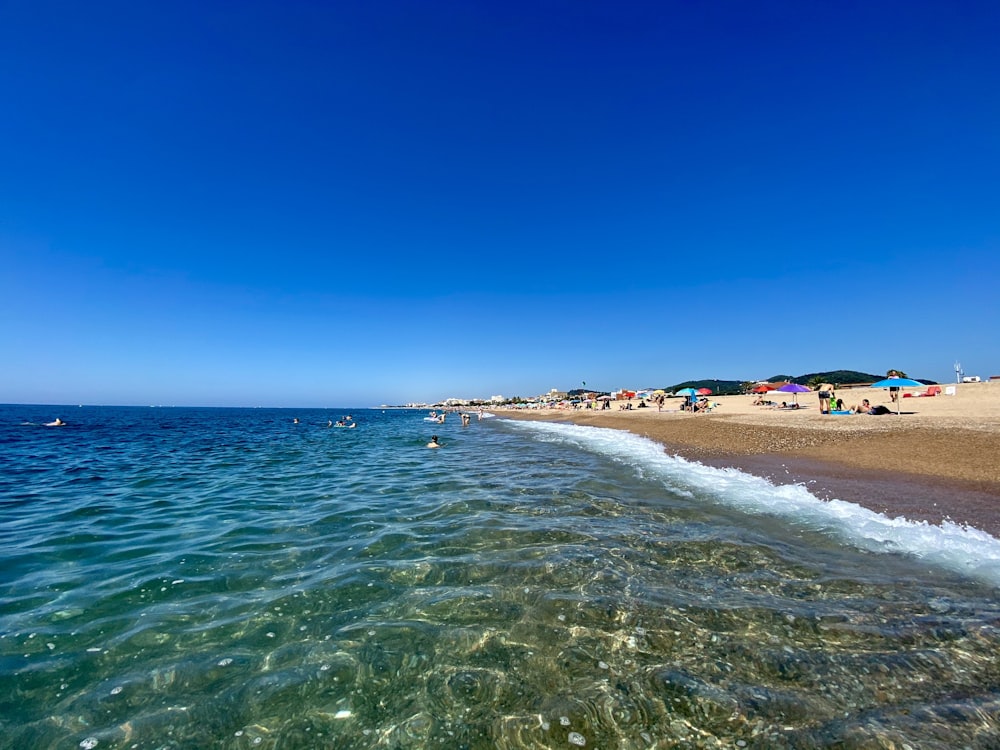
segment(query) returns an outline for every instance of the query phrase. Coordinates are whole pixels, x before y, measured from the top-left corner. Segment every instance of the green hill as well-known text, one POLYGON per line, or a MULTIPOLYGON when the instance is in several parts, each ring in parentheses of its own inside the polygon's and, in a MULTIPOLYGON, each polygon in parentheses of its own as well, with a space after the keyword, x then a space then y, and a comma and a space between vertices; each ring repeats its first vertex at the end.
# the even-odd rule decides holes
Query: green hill
POLYGON ((671 393, 681 389, 690 387, 696 390, 703 388, 711 389, 713 395, 733 395, 743 393, 742 381, 710 379, 686 381, 670 387, 665 387, 664 390, 671 393))
POLYGON ((825 382, 835 385, 866 383, 875 382, 884 378, 885 376, 849 370, 839 370, 817 373, 809 373, 795 377, 781 376, 776 376, 768 379, 768 382, 792 382, 807 386, 812 382, 825 382))

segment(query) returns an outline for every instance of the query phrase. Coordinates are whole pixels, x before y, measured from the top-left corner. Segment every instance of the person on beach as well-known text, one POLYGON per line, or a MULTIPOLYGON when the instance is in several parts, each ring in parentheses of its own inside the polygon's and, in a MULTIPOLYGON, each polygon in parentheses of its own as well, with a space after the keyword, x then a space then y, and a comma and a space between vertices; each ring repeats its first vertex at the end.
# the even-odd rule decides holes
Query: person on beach
MULTIPOLYGON (((886 378, 905 378, 906 376, 904 372, 894 369, 889 369, 886 374, 886 378)), ((900 391, 899 387, 890 387, 889 389, 891 402, 895 402, 898 400, 900 391)))
POLYGON ((438 441, 438 435, 432 435, 430 442, 425 446, 428 448, 440 448, 441 444, 438 441))
POLYGON ((821 414, 829 414, 831 407, 831 400, 834 396, 835 387, 831 384, 827 383, 823 383, 817 386, 819 403, 821 414))
POLYGON ((851 407, 850 411, 853 413, 870 413, 871 405, 869 399, 863 399, 862 403, 858 405, 851 407))

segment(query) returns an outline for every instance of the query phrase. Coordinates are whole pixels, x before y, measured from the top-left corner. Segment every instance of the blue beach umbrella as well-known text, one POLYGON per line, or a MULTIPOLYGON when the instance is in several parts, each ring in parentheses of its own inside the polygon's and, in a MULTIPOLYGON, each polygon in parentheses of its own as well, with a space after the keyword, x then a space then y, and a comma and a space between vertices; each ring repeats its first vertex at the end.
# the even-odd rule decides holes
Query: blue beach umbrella
POLYGON ((696 389, 689 387, 678 390, 673 394, 676 396, 683 396, 687 398, 685 399, 693 403, 696 393, 696 389))
MULTIPOLYGON (((869 387, 878 388, 920 387, 922 388, 924 384, 908 378, 894 377, 896 378, 888 378, 874 383, 869 387)), ((901 395, 896 399, 897 407, 897 415, 900 415, 900 409, 901 395)))

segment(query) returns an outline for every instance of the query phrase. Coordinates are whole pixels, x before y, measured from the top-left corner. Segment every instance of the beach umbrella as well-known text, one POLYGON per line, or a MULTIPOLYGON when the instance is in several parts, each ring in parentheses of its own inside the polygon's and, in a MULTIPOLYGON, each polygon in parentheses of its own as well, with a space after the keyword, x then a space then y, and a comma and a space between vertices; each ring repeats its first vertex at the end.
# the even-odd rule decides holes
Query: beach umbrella
POLYGON ((674 393, 675 396, 682 396, 693 405, 697 391, 693 388, 687 387, 679 390, 674 393))
POLYGON ((695 392, 699 395, 710 395, 712 394, 712 390, 708 388, 700 388, 695 392))
POLYGON ((809 387, 794 383, 787 383, 775 389, 782 392, 799 393, 810 392, 811 390, 809 387))
MULTIPOLYGON (((870 387, 877 388, 889 388, 912 387, 923 387, 924 384, 908 378, 895 377, 891 377, 872 384, 870 387)), ((901 398, 897 398, 897 415, 900 415, 900 406, 901 398)))
POLYGON ((793 393, 793 402, 797 404, 797 394, 800 393, 810 392, 811 389, 805 386, 794 383, 788 383, 781 386, 776 389, 777 392, 789 393, 793 393))
POLYGON ((767 384, 761 384, 752 389, 752 392, 761 394, 776 390, 776 386, 771 385, 767 384))

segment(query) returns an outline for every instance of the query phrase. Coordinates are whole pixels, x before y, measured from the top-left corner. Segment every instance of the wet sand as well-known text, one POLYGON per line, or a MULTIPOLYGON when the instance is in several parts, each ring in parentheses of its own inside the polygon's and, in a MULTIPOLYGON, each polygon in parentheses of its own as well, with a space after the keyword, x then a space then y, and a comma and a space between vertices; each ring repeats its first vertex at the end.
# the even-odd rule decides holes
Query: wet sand
MULTIPOLYGON (((972 526, 1000 538, 1000 382, 958 385, 955 397, 904 398, 899 402, 901 415, 820 415, 815 394, 802 394, 800 410, 782 410, 752 405, 753 396, 715 397, 716 409, 705 415, 679 411, 680 399, 667 399, 663 412, 654 407, 623 411, 619 402, 602 411, 577 409, 501 410, 499 416, 557 421, 627 430, 661 443, 669 453, 719 467, 734 467, 782 484, 801 483, 819 498, 850 501, 887 515, 938 524, 947 521, 972 526)), ((885 393, 868 388, 837 393, 848 404, 859 403, 862 398, 894 407, 885 393)))

